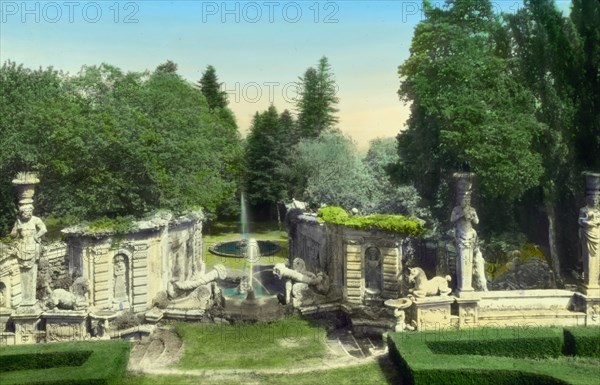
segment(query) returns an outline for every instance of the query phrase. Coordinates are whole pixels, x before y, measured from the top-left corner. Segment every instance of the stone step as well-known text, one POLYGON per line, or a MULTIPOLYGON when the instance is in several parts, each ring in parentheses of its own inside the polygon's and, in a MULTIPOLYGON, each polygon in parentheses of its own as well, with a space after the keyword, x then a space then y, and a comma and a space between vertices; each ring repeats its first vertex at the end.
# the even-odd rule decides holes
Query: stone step
POLYGON ((139 369, 140 367, 139 365, 141 361, 146 354, 147 346, 148 348, 148 343, 144 341, 145 342, 140 342, 133 344, 129 358, 129 369, 134 371, 139 369))
POLYGON ((179 337, 173 332, 169 330, 162 330, 158 332, 158 336, 162 341, 164 345, 164 349, 162 353, 155 362, 154 365, 157 367, 165 367, 178 361, 183 351, 183 343, 179 337))
POLYGON ((142 359, 140 360, 139 365, 143 367, 152 367, 160 356, 161 356, 165 349, 165 345, 163 340, 159 338, 152 338, 151 343, 146 347, 146 352, 142 359))

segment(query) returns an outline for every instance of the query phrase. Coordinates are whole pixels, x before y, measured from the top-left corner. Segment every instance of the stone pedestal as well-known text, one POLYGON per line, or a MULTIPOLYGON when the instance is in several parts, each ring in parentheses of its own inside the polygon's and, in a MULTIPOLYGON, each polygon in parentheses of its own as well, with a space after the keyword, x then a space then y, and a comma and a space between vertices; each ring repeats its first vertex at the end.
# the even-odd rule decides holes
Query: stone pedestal
POLYGON ((582 293, 591 298, 600 298, 600 288, 596 285, 589 285, 584 283, 579 286, 579 289, 582 293))
POLYGON ((455 297, 445 296, 435 296, 433 297, 423 297, 413 299, 413 304, 411 308, 411 323, 414 323, 418 331, 435 330, 451 326, 451 304, 455 301, 455 297))
POLYGON ((459 327, 469 327, 477 325, 479 321, 478 316, 479 298, 474 296, 471 298, 463 298, 465 297, 456 298, 456 301, 458 309, 459 323, 459 327))
POLYGON ((600 326, 600 296, 591 297, 580 293, 575 293, 573 300, 574 310, 578 312, 582 312, 586 314, 586 318, 585 322, 586 326, 600 326))
POLYGON ((77 341, 85 339, 88 337, 87 328, 87 321, 88 315, 86 311, 65 311, 63 312, 58 311, 50 313, 45 313, 43 316, 46 322, 46 342, 61 341, 77 341))
POLYGON ((385 301, 385 306, 391 309, 395 318, 396 322, 394 329, 395 332, 403 332, 406 330, 414 330, 413 325, 406 325, 406 310, 412 305, 412 301, 407 298, 402 298, 398 299, 390 299, 385 301))
POLYGON ((33 344, 39 342, 43 339, 43 333, 37 329, 41 319, 41 312, 33 311, 29 313, 17 312, 11 315, 11 319, 15 326, 15 344, 33 344))

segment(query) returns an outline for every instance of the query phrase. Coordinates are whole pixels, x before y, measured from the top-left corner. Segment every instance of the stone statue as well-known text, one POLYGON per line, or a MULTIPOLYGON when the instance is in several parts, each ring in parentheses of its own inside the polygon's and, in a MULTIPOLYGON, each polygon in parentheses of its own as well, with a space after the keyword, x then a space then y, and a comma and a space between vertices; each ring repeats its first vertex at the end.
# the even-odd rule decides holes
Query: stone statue
POLYGON ((87 308, 88 304, 87 295, 89 291, 87 280, 83 277, 78 277, 74 282, 70 290, 68 291, 64 289, 57 289, 53 290, 47 303, 46 306, 50 309, 56 308, 66 310, 81 310, 87 308))
POLYGON ((479 223, 479 219, 475 210, 471 205, 471 190, 473 174, 467 173, 457 173, 454 175, 457 180, 457 201, 458 205, 454 207, 451 216, 451 221, 455 227, 455 239, 457 251, 457 273, 458 279, 457 286, 459 292, 468 292, 473 291, 472 279, 474 275, 479 290, 483 291, 487 291, 487 284, 485 276, 485 263, 480 249, 478 245, 477 233, 473 226, 479 223))
POLYGON ((21 272, 21 294, 22 296, 21 305, 26 306, 33 306, 36 302, 37 276, 37 262, 40 257, 42 249, 41 242, 41 238, 47 231, 46 227, 40 218, 33 216, 33 204, 24 204, 19 207, 19 215, 10 235, 17 238, 16 247, 16 252, 21 272))
POLYGON ((222 305, 223 302, 222 293, 215 281, 225 279, 227 275, 227 269, 222 265, 216 265, 213 270, 207 273, 198 272, 193 274, 189 280, 181 281, 174 280, 169 282, 166 295, 169 301, 167 307, 191 309, 207 309, 215 305, 222 305))
POLYGON ((587 205, 580 209, 578 222, 580 227, 579 232, 581 243, 582 255, 584 271, 584 277, 587 294, 596 294, 600 295, 599 274, 600 276, 600 174, 587 173, 586 178, 587 195, 586 197, 587 205))
POLYGON ((325 273, 321 272, 317 274, 307 271, 303 260, 297 257, 293 261, 293 269, 288 268, 284 263, 279 263, 274 266, 273 271, 274 275, 280 279, 286 278, 285 289, 285 295, 281 300, 286 304, 291 304, 295 307, 305 305, 309 305, 319 301, 326 301, 326 296, 330 291, 329 278, 325 273))
POLYGON ((129 304, 127 274, 127 268, 126 255, 119 254, 114 257, 114 268, 113 266, 114 283, 113 302, 118 303, 122 303, 129 304))
POLYGON ((434 296, 440 295, 445 296, 452 292, 447 283, 451 281, 451 278, 448 274, 444 277, 435 277, 429 280, 426 276, 425 272, 420 267, 416 267, 412 268, 409 268, 409 282, 414 282, 415 287, 409 291, 417 297, 434 296))
POLYGON ((374 247, 368 247, 365 251, 365 284, 366 288, 375 293, 380 293, 382 284, 382 276, 381 265, 382 261, 381 254, 378 248, 374 247))

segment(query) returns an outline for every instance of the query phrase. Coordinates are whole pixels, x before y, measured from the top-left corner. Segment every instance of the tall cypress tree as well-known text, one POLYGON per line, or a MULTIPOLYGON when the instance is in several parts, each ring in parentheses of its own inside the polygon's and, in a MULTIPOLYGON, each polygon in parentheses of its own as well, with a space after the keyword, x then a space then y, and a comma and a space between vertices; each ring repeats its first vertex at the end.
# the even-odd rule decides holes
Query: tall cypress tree
POLYGON ((338 111, 336 107, 338 100, 336 83, 329 63, 327 57, 322 57, 319 61, 318 65, 316 69, 312 67, 308 68, 299 83, 300 93, 300 97, 297 102, 296 106, 298 113, 298 127, 301 138, 317 138, 322 131, 333 128, 338 121, 335 115, 338 111))
POLYGON ((220 89, 220 84, 217 77, 215 68, 211 65, 208 65, 197 85, 206 99, 211 110, 226 108, 228 103, 226 93, 220 89))

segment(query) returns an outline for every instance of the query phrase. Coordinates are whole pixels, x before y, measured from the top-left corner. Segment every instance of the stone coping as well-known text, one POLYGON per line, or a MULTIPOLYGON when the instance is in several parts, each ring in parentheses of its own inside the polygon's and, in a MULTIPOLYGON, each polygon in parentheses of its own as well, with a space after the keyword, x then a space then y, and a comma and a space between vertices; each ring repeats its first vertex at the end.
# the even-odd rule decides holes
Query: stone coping
POLYGON ((427 297, 417 297, 412 299, 413 304, 416 304, 417 306, 422 305, 432 305, 442 303, 452 303, 457 299, 453 296, 429 296, 427 297))
POLYGON ((482 300, 489 299, 497 299, 520 298, 565 298, 572 297, 576 292, 566 290, 554 289, 534 289, 532 290, 515 290, 497 291, 475 292, 482 300))
MULTIPOLYGON (((196 211, 174 218, 170 212, 160 213, 149 219, 134 221, 134 228, 126 232, 126 234, 132 234, 149 231, 157 231, 165 227, 175 227, 204 220, 205 216, 202 211, 196 211)), ((98 238, 114 235, 116 233, 113 229, 91 230, 85 225, 79 224, 61 230, 62 233, 68 236, 86 236, 98 238)))

